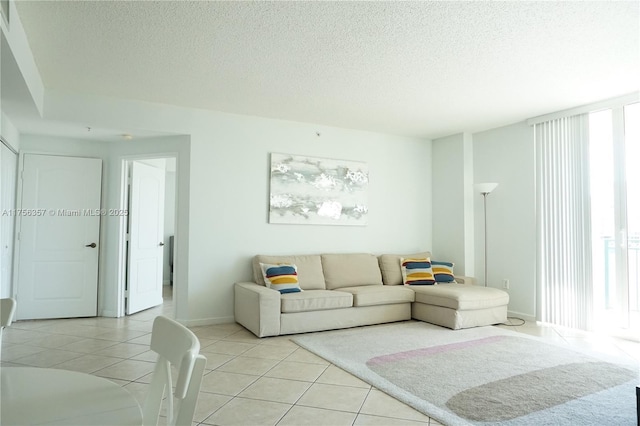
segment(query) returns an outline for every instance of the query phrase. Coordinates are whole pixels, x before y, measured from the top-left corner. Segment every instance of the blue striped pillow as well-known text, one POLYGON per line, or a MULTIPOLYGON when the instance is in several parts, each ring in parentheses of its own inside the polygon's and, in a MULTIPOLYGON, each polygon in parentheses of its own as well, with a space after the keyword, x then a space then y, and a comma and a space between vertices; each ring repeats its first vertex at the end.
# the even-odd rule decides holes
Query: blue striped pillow
POLYGON ((400 261, 404 285, 434 285, 436 282, 432 269, 430 258, 406 258, 408 259, 401 258, 400 261))
POLYGON ((455 279, 453 271, 454 263, 448 262, 432 261, 432 268, 436 282, 441 283, 448 283, 455 282, 455 279))
POLYGON ((260 265, 263 275, 267 287, 278 291, 283 294, 290 293, 301 292, 302 290, 299 285, 298 281, 296 264, 268 264, 260 263, 260 265))

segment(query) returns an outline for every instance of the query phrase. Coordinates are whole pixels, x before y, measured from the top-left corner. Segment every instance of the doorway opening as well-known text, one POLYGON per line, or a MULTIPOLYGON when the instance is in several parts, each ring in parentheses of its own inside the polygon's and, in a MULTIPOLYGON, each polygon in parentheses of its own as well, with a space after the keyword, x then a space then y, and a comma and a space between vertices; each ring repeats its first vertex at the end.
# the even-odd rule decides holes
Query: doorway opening
POLYGON ((129 158, 122 161, 121 206, 128 213, 121 218, 120 228, 119 287, 119 316, 130 315, 164 304, 174 304, 174 290, 177 284, 174 279, 173 268, 176 253, 174 241, 177 237, 176 220, 176 156, 166 156, 129 158))

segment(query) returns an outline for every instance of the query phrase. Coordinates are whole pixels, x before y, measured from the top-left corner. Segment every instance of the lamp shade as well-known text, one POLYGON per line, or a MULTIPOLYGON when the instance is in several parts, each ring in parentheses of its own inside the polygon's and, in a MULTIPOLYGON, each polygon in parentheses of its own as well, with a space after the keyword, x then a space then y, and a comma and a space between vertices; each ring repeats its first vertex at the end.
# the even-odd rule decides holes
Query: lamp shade
POLYGON ((480 192, 482 194, 488 194, 492 192, 498 185, 498 183, 477 183, 479 184, 475 184, 475 186, 476 190, 480 192))

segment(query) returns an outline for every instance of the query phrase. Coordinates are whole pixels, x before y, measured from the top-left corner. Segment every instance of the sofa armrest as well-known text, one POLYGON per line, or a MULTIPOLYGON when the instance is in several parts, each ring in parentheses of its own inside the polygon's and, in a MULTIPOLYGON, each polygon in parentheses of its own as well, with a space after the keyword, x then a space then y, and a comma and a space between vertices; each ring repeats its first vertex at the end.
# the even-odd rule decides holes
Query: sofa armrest
POLYGON ((477 281, 474 277, 464 276, 456 276, 454 277, 456 282, 461 284, 474 285, 478 282, 477 281))
POLYGON ((272 336, 280 335, 280 317, 281 311, 280 292, 252 282, 243 282, 234 284, 234 309, 235 321, 242 325, 259 337, 272 336))

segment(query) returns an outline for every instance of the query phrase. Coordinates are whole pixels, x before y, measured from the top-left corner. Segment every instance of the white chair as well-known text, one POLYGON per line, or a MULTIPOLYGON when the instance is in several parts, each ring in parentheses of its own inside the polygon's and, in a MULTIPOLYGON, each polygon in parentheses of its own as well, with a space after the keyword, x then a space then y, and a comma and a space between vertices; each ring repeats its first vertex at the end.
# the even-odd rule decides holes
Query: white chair
POLYGON ((1 355, 2 335, 2 331, 4 328, 9 326, 12 322, 16 307, 16 303, 15 299, 11 298, 4 298, 0 300, 0 353, 1 355))
POLYGON ((143 425, 157 425, 163 398, 166 389, 167 424, 191 426, 206 363, 206 358, 199 354, 200 346, 198 338, 186 327, 175 321, 163 316, 159 316, 154 319, 150 349, 159 355, 153 375, 148 393, 142 407, 143 425), (172 386, 172 365, 177 371, 175 391, 171 392, 172 386))

